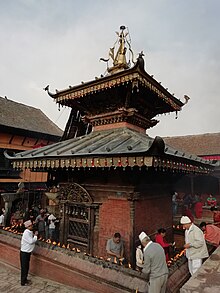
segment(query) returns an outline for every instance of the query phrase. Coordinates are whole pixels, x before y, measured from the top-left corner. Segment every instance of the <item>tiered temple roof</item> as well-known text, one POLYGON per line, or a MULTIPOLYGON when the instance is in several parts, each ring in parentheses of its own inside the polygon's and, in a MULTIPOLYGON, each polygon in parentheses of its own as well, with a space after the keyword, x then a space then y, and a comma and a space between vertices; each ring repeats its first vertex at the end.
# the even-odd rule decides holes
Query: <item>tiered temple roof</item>
MULTIPOLYGON (((60 168, 103 167, 150 167, 176 171, 207 173, 214 167, 209 162, 193 155, 189 155, 165 144, 163 139, 158 137, 154 139, 146 135, 146 129, 154 126, 159 122, 154 118, 159 114, 180 111, 189 98, 185 96, 185 102, 180 101, 144 70, 143 52, 140 53, 134 66, 130 66, 131 62, 126 58, 127 47, 133 53, 127 40, 124 25, 118 35, 118 51, 114 54, 114 47, 110 49, 109 55, 113 62, 113 67, 107 66, 107 75, 88 82, 53 93, 49 92, 49 87, 44 88, 49 94, 60 106, 67 106, 72 108, 71 115, 80 116, 87 129, 92 126, 92 132, 77 137, 76 132, 72 131, 75 124, 68 123, 65 132, 65 138, 71 138, 52 145, 36 150, 21 153, 9 158, 14 161, 14 167, 19 168, 29 167, 35 170, 45 168, 60 168), (70 134, 75 133, 74 137, 70 134)), ((70 117, 69 121, 77 120, 70 117)))

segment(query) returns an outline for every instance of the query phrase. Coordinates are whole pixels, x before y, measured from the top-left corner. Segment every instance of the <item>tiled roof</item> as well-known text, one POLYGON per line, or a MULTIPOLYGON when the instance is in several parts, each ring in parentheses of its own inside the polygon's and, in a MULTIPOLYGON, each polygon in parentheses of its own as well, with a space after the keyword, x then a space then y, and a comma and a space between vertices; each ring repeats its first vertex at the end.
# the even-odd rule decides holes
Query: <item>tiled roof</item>
POLYGON ((24 130, 33 132, 44 133, 50 135, 58 136, 62 136, 62 130, 56 125, 39 109, 9 100, 10 99, 0 97, 0 126, 5 126, 24 130))
POLYGON ((218 155, 220 155, 220 132, 218 133, 209 133, 197 135, 177 136, 169 137, 165 137, 163 138, 166 143, 175 148, 183 151, 189 153, 199 156, 218 155))

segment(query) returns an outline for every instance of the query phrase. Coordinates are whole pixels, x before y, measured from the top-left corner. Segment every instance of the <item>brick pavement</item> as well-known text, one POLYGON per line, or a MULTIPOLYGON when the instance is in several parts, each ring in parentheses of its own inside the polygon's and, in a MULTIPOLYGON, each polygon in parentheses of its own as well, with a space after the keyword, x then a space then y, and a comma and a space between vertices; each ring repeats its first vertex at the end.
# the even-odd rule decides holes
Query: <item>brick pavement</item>
POLYGON ((25 292, 32 293, 41 293, 45 292, 45 293, 49 292, 58 293, 90 293, 90 291, 88 291, 68 286, 55 282, 45 279, 32 275, 29 274, 29 278, 32 282, 33 283, 29 286, 21 286, 20 283, 20 270, 14 267, 0 261, 0 292, 3 293, 27 293, 25 292))

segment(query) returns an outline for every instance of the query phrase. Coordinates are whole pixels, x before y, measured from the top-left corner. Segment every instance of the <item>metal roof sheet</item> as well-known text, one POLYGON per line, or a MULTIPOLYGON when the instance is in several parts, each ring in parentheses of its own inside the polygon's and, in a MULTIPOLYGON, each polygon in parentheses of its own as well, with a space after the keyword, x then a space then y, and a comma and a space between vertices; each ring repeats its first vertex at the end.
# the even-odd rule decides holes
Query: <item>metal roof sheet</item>
POLYGON ((159 137, 153 138, 144 133, 141 133, 133 129, 125 128, 119 128, 117 129, 113 129, 93 132, 87 135, 63 141, 37 149, 29 150, 15 154, 14 158, 7 155, 7 157, 13 160, 35 160, 51 158, 55 159, 79 157, 94 157, 124 156, 140 156, 142 155, 172 157, 182 160, 194 161, 195 163, 206 164, 210 165, 210 162, 194 155, 185 153, 185 152, 178 150, 164 143, 163 139, 159 137))

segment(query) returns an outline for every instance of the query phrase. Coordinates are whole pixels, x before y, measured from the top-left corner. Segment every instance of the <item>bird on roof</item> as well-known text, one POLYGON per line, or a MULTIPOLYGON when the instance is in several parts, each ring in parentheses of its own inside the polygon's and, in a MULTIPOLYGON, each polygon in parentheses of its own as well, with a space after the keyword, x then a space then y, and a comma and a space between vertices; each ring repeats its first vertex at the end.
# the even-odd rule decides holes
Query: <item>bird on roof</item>
POLYGON ((140 69, 144 69, 144 64, 145 66, 144 62, 144 59, 143 58, 144 54, 143 51, 141 51, 138 56, 137 61, 137 63, 140 69))

